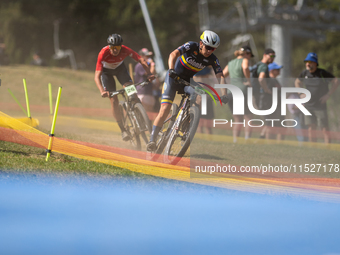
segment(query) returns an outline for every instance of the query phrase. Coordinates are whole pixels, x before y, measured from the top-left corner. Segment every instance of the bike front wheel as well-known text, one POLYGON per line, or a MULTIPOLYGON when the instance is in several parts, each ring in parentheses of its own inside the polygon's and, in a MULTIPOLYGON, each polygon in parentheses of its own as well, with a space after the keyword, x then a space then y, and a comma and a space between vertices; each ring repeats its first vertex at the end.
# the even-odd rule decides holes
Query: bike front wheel
POLYGON ((129 112, 127 112, 127 107, 126 102, 120 102, 119 105, 119 109, 123 122, 124 126, 126 130, 129 134, 131 138, 130 141, 129 141, 133 148, 137 150, 141 150, 141 143, 140 139, 139 134, 136 130, 135 124, 133 120, 133 118, 129 112))
POLYGON ((163 151, 166 145, 166 137, 168 137, 168 132, 171 128, 174 123, 175 118, 178 110, 178 108, 177 104, 173 103, 170 111, 167 117, 167 119, 164 123, 161 130, 157 136, 156 143, 156 151, 147 153, 147 159, 150 160, 154 160, 158 159, 160 155, 163 151))
POLYGON ((187 150, 196 132, 199 122, 200 115, 199 110, 196 106, 191 106, 189 109, 189 114, 186 114, 177 128, 174 126, 171 131, 168 142, 167 142, 165 150, 164 157, 165 162, 170 163, 177 163, 187 150))
POLYGON ((156 144, 157 144, 157 148, 156 152, 157 154, 161 154, 163 152, 164 148, 166 145, 166 137, 168 133, 172 127, 175 121, 176 113, 177 115, 178 108, 177 104, 173 103, 171 107, 171 109, 168 115, 168 118, 172 118, 171 119, 163 124, 162 130, 158 136, 156 144))

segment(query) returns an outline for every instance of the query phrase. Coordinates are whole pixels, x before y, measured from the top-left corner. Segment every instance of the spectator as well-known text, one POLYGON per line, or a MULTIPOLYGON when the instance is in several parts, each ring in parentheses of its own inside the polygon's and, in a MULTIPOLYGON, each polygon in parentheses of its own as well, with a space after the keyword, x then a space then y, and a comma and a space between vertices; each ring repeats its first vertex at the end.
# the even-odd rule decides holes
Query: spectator
MULTIPOLYGON (((138 87, 137 86, 138 96, 144 107, 146 111, 152 111, 154 110, 154 106, 156 102, 155 98, 153 95, 153 88, 154 84, 155 83, 151 82, 149 84, 143 87, 138 87)), ((142 48, 139 52, 139 54, 144 60, 148 65, 152 74, 155 74, 155 64, 151 57, 154 54, 146 48, 142 48)), ((143 81, 147 79, 147 74, 141 63, 137 63, 135 67, 135 83, 138 83, 143 81)))
POLYGON ((257 64, 257 72, 258 82, 255 82, 255 84, 259 85, 259 90, 260 94, 259 95, 254 95, 256 104, 257 105, 259 109, 261 109, 260 104, 260 95, 262 93, 266 93, 271 94, 271 90, 269 88, 268 90, 267 82, 267 78, 269 78, 269 74, 268 65, 273 62, 276 56, 274 50, 270 48, 266 48, 264 52, 262 60, 257 64))
MULTIPOLYGON (((223 71, 223 76, 226 77, 230 76, 231 85, 232 84, 240 88, 247 99, 247 88, 251 86, 250 80, 249 61, 254 56, 250 47, 246 45, 242 47, 238 50, 233 53, 237 57, 230 61, 223 71)), ((242 119, 244 119, 245 125, 244 123, 245 129, 245 139, 250 138, 251 134, 251 127, 247 124, 251 117, 251 113, 248 107, 247 100, 244 100, 244 106, 245 112, 244 116, 238 115, 232 115, 235 123, 233 126, 233 138, 234 142, 237 142, 237 137, 240 136, 242 124, 235 124, 237 123, 241 123, 242 119)), ((228 105, 232 113, 233 111, 233 100, 232 96, 229 96, 229 100, 228 105)))
MULTIPOLYGON (((308 137, 310 142, 316 142, 316 137, 312 132, 319 126, 323 133, 324 141, 327 145, 330 141, 329 134, 327 107, 326 103, 332 93, 334 93, 337 88, 339 84, 338 79, 334 77, 334 75, 321 68, 318 68, 318 58, 316 53, 310 52, 304 60, 306 69, 300 73, 299 77, 295 81, 295 87, 305 87, 311 94, 311 99, 306 103, 304 105, 306 108, 312 115, 305 115, 305 124, 308 128, 308 137), (330 82, 332 84, 331 89, 327 88, 330 82)), ((307 95, 301 93, 299 98, 303 98, 307 95)))
MULTIPOLYGON (((261 96, 261 94, 265 93, 271 96, 272 92, 268 87, 267 81, 270 76, 269 77, 269 72, 268 65, 272 63, 273 63, 274 60, 276 56, 274 50, 270 48, 266 48, 264 52, 262 60, 257 64, 257 68, 258 82, 255 82, 255 84, 258 84, 260 88, 260 94, 258 95, 256 94, 254 95, 256 104, 260 110, 267 110, 260 100, 261 96)), ((260 138, 265 138, 265 136, 267 132, 267 126, 264 126, 264 127, 261 132, 260 138)))
POLYGON ((32 57, 32 60, 30 64, 32 65, 41 66, 46 66, 46 65, 45 61, 41 58, 39 52, 35 52, 32 57))
MULTIPOLYGON (((266 139, 271 139, 274 137, 273 130, 276 134, 277 140, 280 140, 284 138, 284 134, 278 130, 280 126, 280 122, 282 121, 281 110, 281 86, 279 82, 276 77, 280 75, 280 70, 284 67, 278 64, 274 62, 268 65, 269 77, 270 77, 267 81, 267 86, 270 91, 277 87, 278 92, 277 103, 277 107, 275 111, 271 114, 266 116, 266 119, 273 119, 277 121, 270 122, 266 121, 265 123, 266 127, 264 130, 266 139), (271 127, 274 125, 275 129, 271 127)), ((264 93, 260 93, 260 104, 262 109, 265 110, 272 108, 273 100, 272 94, 264 93)))
MULTIPOLYGON (((301 142, 308 141, 308 138, 303 135, 303 131, 302 130, 306 128, 304 120, 304 116, 301 110, 294 104, 288 104, 287 106, 289 111, 292 115, 293 119, 295 120, 297 124, 294 128, 296 132, 296 136, 298 141, 301 142)), ((288 97, 288 99, 298 99, 299 97, 300 96, 296 93, 291 93, 288 97)))

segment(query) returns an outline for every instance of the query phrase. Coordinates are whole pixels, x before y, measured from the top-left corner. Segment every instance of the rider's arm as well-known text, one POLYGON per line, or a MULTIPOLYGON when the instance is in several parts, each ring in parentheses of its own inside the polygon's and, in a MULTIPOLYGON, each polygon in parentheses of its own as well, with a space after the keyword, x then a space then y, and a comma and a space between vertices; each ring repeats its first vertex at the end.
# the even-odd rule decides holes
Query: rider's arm
POLYGON ((102 85, 100 77, 101 77, 102 71, 100 70, 96 70, 95 73, 94 82, 95 80, 96 85, 100 92, 102 97, 107 97, 109 96, 109 92, 104 90, 102 85))
POLYGON ((168 62, 169 69, 173 69, 175 68, 175 64, 178 57, 181 55, 179 50, 177 49, 174 50, 174 51, 170 53, 169 57, 168 62))
POLYGON ((105 91, 102 85, 101 78, 102 71, 103 65, 102 61, 107 51, 106 47, 104 47, 100 52, 98 56, 97 61, 95 75, 94 80, 96 84, 96 85, 100 92, 102 97, 109 97, 109 92, 105 91))

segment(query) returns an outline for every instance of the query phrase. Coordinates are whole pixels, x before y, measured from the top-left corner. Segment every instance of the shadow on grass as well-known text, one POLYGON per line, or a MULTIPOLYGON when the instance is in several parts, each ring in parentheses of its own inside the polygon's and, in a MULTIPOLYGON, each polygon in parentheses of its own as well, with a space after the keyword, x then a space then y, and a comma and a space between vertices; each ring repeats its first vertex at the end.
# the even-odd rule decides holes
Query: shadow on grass
POLYGON ((11 153, 19 155, 23 155, 27 156, 31 154, 29 153, 28 153, 20 151, 8 150, 4 149, 0 149, 0 152, 9 153, 11 153))
POLYGON ((195 154, 191 155, 191 158, 196 158, 205 159, 220 160, 226 160, 226 158, 223 158, 207 154, 195 154))

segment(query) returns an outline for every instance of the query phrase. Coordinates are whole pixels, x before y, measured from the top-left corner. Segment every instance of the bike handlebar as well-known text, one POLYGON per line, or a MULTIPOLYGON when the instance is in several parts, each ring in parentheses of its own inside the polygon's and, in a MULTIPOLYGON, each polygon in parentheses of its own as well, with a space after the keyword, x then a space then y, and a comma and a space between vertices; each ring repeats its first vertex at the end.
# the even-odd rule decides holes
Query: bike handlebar
MULTIPOLYGON (((124 88, 117 91, 111 92, 110 93, 110 97, 112 97, 119 94, 123 94, 127 91, 124 90, 126 89, 124 88)), ((146 80, 136 84, 132 84, 128 86, 134 85, 135 87, 142 86, 142 87, 150 83, 149 82, 149 81, 146 80)))
MULTIPOLYGON (((179 77, 176 78, 178 79, 175 79, 177 82, 183 85, 193 87, 191 88, 195 89, 195 91, 196 93, 201 95, 202 94, 207 94, 206 92, 201 90, 202 92, 203 93, 199 93, 196 89, 198 86, 201 89, 203 89, 203 86, 198 83, 196 83, 197 85, 195 86, 190 83, 179 77)), ((217 96, 213 95, 211 96, 213 96, 215 100, 219 101, 219 98, 217 96)))

